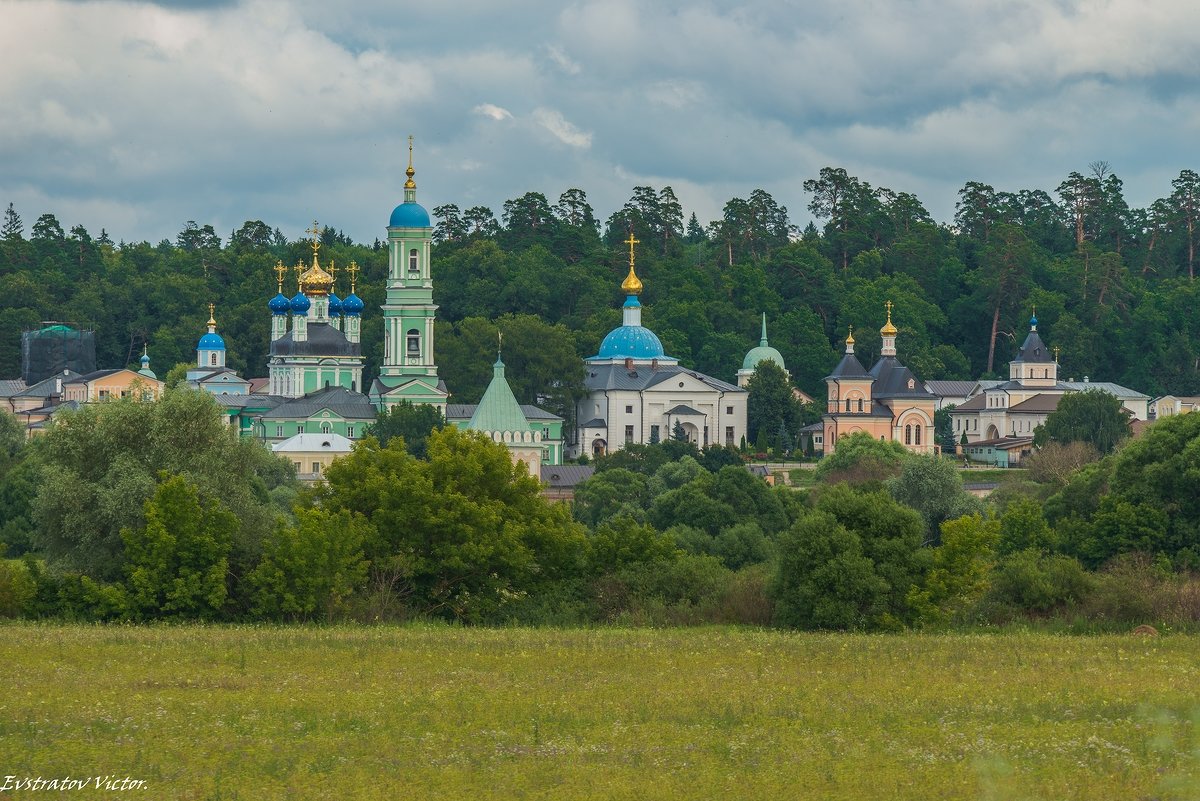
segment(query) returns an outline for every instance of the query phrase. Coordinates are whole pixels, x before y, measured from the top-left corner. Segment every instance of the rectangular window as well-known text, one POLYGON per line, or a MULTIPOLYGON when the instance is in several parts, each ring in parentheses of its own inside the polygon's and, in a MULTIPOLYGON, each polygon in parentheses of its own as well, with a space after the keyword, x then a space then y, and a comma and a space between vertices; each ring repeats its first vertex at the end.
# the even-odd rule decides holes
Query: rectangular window
POLYGON ((312 462, 312 473, 320 475, 321 470, 321 462, 312 462))
POLYGON ((703 429, 703 447, 708 447, 709 443, 709 428, 706 424, 703 429))
POLYGON ((276 425, 276 437, 284 437, 284 425, 276 425))
POLYGON ((629 444, 634 442, 634 426, 630 425, 625 425, 625 443, 629 444))
POLYGON ((302 469, 302 466, 300 462, 297 461, 293 463, 295 468, 298 474, 302 469))
POLYGON ((631 405, 626 405, 625 410, 626 414, 632 414, 633 412, 633 406, 631 405))
POLYGON ((651 425, 650 429, 651 431, 651 441, 659 441, 660 435, 660 425, 651 425))
POLYGON ((734 426, 726 426, 725 431, 725 445, 728 447, 735 447, 734 436, 734 426))
POLYGON ((354 436, 354 427, 352 426, 347 426, 347 438, 353 438, 354 436))
POLYGON ((733 407, 731 406, 727 406, 726 409, 726 414, 731 415, 735 412, 733 412, 733 407))

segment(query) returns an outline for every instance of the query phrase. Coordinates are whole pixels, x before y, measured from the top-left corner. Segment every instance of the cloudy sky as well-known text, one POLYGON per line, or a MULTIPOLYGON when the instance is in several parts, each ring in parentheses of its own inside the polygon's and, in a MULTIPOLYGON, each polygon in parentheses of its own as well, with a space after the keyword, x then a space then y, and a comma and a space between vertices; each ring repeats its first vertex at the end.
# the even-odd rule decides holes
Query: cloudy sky
POLYGON ((448 0, 414 3, 397 0, 267 0, 144 2, 0 0, 0 203, 13 202, 28 226, 43 212, 125 240, 173 238, 190 218, 227 234, 247 219, 261 219, 295 239, 314 218, 366 242, 382 236, 391 207, 401 200, 407 135, 415 136, 418 198, 424 204, 488 205, 499 214, 503 200, 539 190, 553 202, 568 187, 584 188, 601 219, 620 207, 635 185, 670 186, 703 223, 716 218, 725 201, 764 187, 802 224, 809 219, 802 183, 824 166, 840 166, 872 184, 915 193, 939 221, 951 218, 958 188, 971 179, 1003 189, 1055 189, 1067 173, 1104 159, 1125 182, 1129 203, 1142 206, 1167 193, 1180 168, 1200 169, 1195 146, 1200 140, 1200 2, 1142 0, 747 0, 738 3, 665 0, 448 0))

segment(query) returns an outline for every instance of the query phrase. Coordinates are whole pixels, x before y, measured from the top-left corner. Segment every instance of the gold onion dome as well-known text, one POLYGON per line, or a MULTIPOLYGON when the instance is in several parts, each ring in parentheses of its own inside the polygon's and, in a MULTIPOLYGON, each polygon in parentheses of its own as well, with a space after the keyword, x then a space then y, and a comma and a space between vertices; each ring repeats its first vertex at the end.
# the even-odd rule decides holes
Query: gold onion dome
POLYGON ((299 281, 301 291, 307 295, 326 295, 331 292, 334 282, 333 276, 321 267, 315 256, 311 266, 301 274, 299 281))
POLYGON ((641 293, 643 289, 643 283, 637 276, 632 265, 631 266, 628 275, 621 284, 621 288, 627 295, 637 295, 641 293))
POLYGON ((892 304, 889 300, 886 304, 887 310, 887 320, 884 326, 880 329, 880 333, 885 336, 894 336, 898 333, 898 329, 893 324, 891 320, 891 312, 892 304))
POLYGON ((853 335, 853 327, 849 325, 848 334, 844 344, 851 345, 856 344, 853 335))

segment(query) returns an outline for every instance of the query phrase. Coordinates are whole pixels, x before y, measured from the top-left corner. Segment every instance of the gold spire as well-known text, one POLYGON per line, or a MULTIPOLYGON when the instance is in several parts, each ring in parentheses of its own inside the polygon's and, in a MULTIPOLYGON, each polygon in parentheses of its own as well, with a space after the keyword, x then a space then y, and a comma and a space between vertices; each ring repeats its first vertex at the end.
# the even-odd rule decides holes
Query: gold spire
POLYGON ((630 247, 629 268, 629 273, 621 285, 621 289, 628 295, 636 295, 640 294, 643 288, 643 284, 637 276, 635 270, 635 253, 634 246, 641 242, 636 239, 631 231, 629 237, 625 242, 630 247))
POLYGON ((409 160, 406 172, 407 179, 404 185, 404 189, 415 189, 416 185, 413 179, 415 172, 413 165, 413 135, 408 136, 409 160))
POLYGON ((851 346, 855 344, 855 341, 853 335, 853 326, 849 324, 848 329, 848 336, 845 341, 845 345, 851 346))
POLYGON ((281 260, 277 260, 277 265, 273 268, 277 276, 278 286, 278 292, 282 295, 282 285, 284 277, 288 273, 288 268, 284 266, 281 260))
POLYGON ((213 303, 209 303, 208 306, 210 315, 209 319, 207 323, 208 326, 215 326, 216 322, 214 316, 215 305, 213 303))
POLYGON ((1059 361, 1060 347, 1056 345, 1053 349, 1055 356, 1055 362, 1058 363, 1059 361))
POLYGON ((319 238, 321 231, 316 220, 314 220, 311 228, 306 230, 306 232, 312 234, 313 264, 316 265, 317 263, 318 252, 321 246, 319 238))
POLYGON ((893 305, 889 299, 885 304, 887 311, 887 321, 884 327, 880 331, 881 334, 885 336, 894 336, 898 333, 898 329, 893 324, 891 320, 891 312, 893 305))
POLYGON ((356 278, 360 269, 355 261, 351 261, 350 266, 344 269, 350 274, 350 287, 351 295, 355 293, 356 278))

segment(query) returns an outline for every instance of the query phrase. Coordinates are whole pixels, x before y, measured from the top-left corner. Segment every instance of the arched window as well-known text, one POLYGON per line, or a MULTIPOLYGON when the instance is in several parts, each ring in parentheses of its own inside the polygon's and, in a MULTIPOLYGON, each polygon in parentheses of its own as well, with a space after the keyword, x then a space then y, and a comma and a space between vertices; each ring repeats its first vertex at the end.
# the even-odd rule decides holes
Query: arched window
POLYGON ((210 354, 210 365, 215 366, 217 365, 217 355, 215 352, 210 354))
POLYGON ((905 425, 905 445, 912 445, 912 425, 905 425))
POLYGON ((921 426, 917 425, 915 428, 915 435, 914 444, 921 445, 921 426))
POLYGON ((417 249, 413 248, 409 252, 408 271, 411 273, 415 273, 419 272, 418 253, 417 249))
POLYGON ((331 425, 327 422, 323 422, 321 425, 322 434, 331 434, 331 425))
POLYGON ((407 333, 407 352, 410 357, 419 357, 420 353, 420 332, 416 329, 410 329, 407 333))
POLYGON ((848 397, 845 402, 845 411, 850 413, 851 409, 851 401, 848 397))
POLYGON ((860 397, 857 402, 858 408, 858 412, 864 412, 864 400, 860 397))

